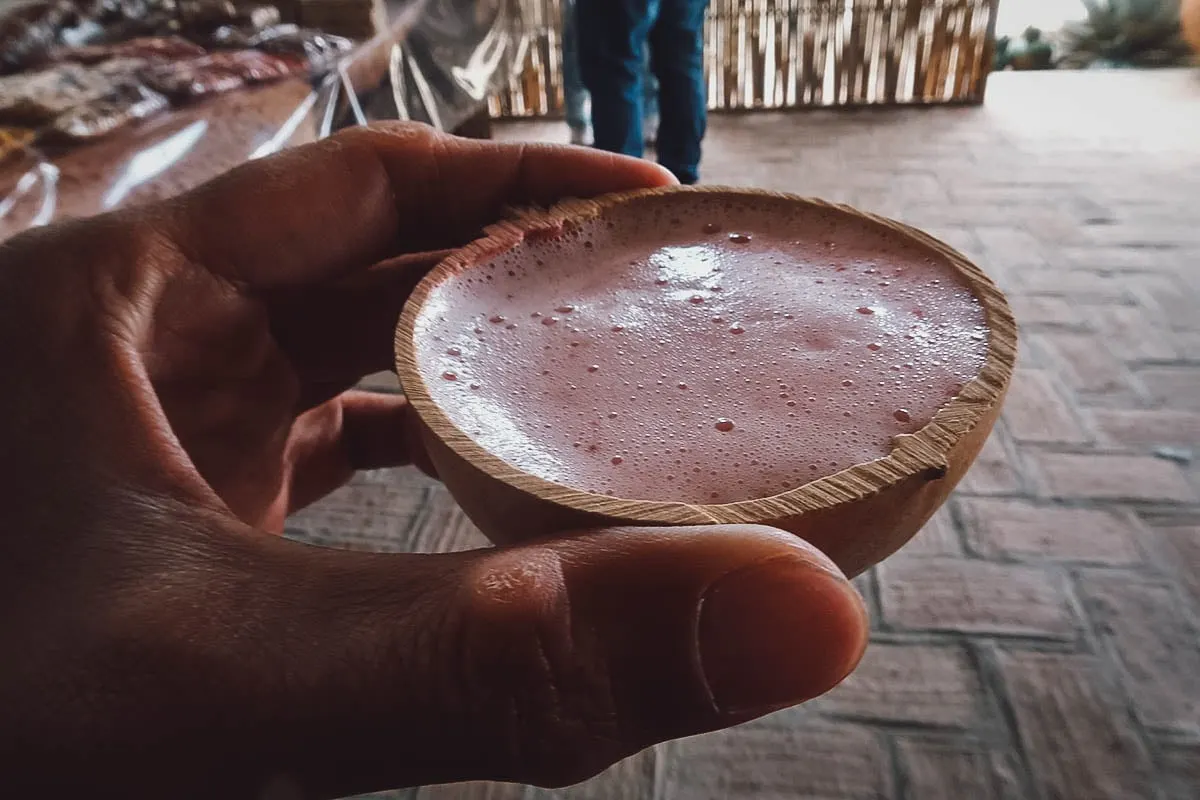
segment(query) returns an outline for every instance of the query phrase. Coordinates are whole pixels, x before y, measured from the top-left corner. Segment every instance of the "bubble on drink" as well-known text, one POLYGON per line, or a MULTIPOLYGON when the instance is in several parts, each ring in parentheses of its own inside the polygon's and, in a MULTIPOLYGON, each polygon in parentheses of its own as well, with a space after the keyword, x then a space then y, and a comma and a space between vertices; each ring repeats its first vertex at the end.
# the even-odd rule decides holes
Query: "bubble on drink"
POLYGON ((978 373, 988 348, 982 307, 950 266, 917 243, 834 210, 797 222, 791 211, 775 214, 712 203, 695 226, 668 227, 631 207, 614 212, 616 219, 584 221, 576 231, 529 241, 481 266, 494 281, 452 279, 435 288, 416 325, 418 362, 423 372, 446 378, 428 383, 435 402, 483 448, 525 472, 574 488, 630 499, 728 503, 776 494, 890 453, 895 435, 919 430, 978 373), (542 323, 473 339, 471 350, 454 357, 444 342, 458 341, 483 319, 496 323, 532 318, 542 323), (470 385, 456 375, 470 367, 470 385), (663 465, 677 465, 666 481, 663 465))

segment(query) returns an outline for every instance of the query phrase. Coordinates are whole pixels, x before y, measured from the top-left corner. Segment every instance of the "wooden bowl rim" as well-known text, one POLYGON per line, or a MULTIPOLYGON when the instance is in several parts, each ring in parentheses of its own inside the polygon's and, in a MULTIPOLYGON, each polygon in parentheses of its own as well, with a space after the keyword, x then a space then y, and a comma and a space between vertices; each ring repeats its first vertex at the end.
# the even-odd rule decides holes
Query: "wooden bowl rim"
POLYGON ((923 473, 935 478, 946 473, 950 449, 1002 398, 1014 370, 1017 347, 1017 325, 1003 293, 981 269, 945 243, 904 223, 820 199, 772 191, 716 186, 684 187, 674 186, 623 192, 585 200, 566 200, 547 210, 518 211, 514 218, 487 227, 483 237, 449 255, 420 282, 404 306, 395 334, 396 369, 403 392, 426 426, 453 452, 493 478, 542 501, 569 510, 646 523, 674 525, 751 523, 786 518, 860 500, 896 483, 923 473), (890 455, 856 465, 774 496, 716 505, 616 498, 564 486, 522 471, 488 451, 455 425, 432 398, 418 367, 413 329, 432 290, 453 276, 519 246, 529 233, 557 234, 565 228, 595 218, 625 203, 683 193, 726 196, 743 200, 771 199, 823 211, 832 210, 885 228, 931 249, 961 274, 982 305, 989 333, 987 354, 981 371, 926 425, 914 433, 898 435, 890 455))

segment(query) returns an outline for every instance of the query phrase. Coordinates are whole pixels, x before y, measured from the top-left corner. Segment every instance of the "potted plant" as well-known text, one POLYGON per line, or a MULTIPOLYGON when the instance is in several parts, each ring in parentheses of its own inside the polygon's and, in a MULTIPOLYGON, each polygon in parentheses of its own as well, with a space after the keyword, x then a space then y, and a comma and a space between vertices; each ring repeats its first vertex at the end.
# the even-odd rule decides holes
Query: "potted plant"
POLYGON ((1014 70, 1042 70, 1054 68, 1053 49, 1049 43, 1043 39, 1043 33, 1039 28, 1029 27, 1023 33, 1020 41, 1010 46, 1008 51, 1009 62, 1014 70))
POLYGON ((1100 66, 1127 67, 1159 67, 1183 64, 1189 60, 1189 50, 1181 29, 1179 0, 1082 0, 1088 12, 1086 19, 1065 26, 1062 33, 1063 56, 1061 64, 1068 67, 1081 68, 1100 66))

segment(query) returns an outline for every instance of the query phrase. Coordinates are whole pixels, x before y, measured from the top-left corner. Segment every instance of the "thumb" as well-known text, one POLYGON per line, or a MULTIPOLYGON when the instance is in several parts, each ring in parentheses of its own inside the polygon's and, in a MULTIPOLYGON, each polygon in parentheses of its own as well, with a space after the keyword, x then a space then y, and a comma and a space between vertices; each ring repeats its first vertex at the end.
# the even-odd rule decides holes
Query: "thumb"
POLYGON ((756 526, 612 529, 506 548, 440 555, 361 554, 305 546, 243 528, 191 526, 175 537, 155 537, 139 557, 149 571, 98 619, 98 629, 82 639, 97 658, 64 665, 89 713, 51 713, 48 729, 0 746, 0 752, 29 752, 0 783, 41 787, 55 796, 90 787, 109 797, 336 798, 399 786, 488 779, 558 786, 582 780, 653 743, 730 726, 813 697, 834 686, 855 666, 864 648, 867 624, 861 600, 832 562, 808 544, 774 529, 756 526))
POLYGON ((579 781, 654 743, 733 725, 819 695, 837 684, 857 663, 865 646, 867 623, 861 599, 832 562, 811 546, 779 531, 754 525, 678 529, 616 529, 507 548, 437 556, 365 556, 308 549, 288 543, 307 563, 302 572, 324 576, 286 606, 294 623, 288 641, 274 650, 302 658, 276 671, 294 675, 254 741, 269 744, 262 760, 308 796, 332 796, 406 785, 485 778, 558 786, 579 781))

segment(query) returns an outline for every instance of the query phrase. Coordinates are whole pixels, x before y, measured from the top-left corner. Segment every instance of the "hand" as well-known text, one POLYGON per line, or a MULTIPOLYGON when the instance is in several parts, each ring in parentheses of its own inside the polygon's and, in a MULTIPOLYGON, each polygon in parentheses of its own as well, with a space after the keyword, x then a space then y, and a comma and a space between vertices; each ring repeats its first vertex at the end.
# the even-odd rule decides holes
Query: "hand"
POLYGON ((471 142, 438 135, 417 125, 352 132, 243 167, 176 200, 32 232, 0 246, 0 347, 7 378, 0 399, 0 440, 4 445, 0 548, 0 793, 147 798, 325 797, 403 785, 489 778, 547 784, 575 782, 655 742, 732 725, 815 696, 837 683, 857 663, 865 642, 865 615, 858 596, 827 557, 781 532, 751 526, 585 532, 510 548, 445 555, 372 555, 314 548, 275 537, 288 513, 341 485, 355 470, 419 462, 403 398, 348 391, 362 376, 391 365, 392 327, 428 258, 381 258, 460 245, 509 207, 667 183, 671 178, 651 164, 584 149, 471 142))

